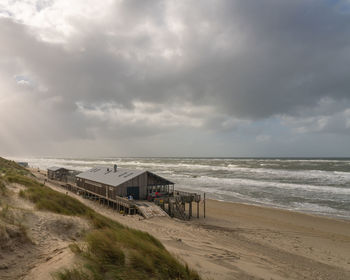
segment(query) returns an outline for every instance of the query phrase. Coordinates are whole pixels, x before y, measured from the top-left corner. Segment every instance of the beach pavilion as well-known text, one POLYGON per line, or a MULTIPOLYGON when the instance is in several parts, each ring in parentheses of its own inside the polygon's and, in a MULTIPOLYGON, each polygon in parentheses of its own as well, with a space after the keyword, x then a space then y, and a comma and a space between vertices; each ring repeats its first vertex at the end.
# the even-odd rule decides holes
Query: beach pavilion
POLYGON ((118 168, 116 164, 112 167, 96 167, 91 169, 76 176, 76 182, 77 186, 90 192, 107 198, 108 199, 114 199, 117 197, 133 197, 133 199, 145 200, 152 196, 156 192, 163 195, 167 195, 174 192, 174 183, 151 172, 144 170, 137 170, 118 168))

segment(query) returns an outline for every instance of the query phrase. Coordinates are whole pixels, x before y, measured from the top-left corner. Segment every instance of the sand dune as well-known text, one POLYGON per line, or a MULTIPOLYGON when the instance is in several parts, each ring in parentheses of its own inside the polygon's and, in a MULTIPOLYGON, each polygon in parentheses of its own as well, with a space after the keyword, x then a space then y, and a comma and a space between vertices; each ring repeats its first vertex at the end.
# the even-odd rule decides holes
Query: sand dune
POLYGON ((68 268, 73 263, 74 255, 69 248, 69 244, 81 238, 84 231, 88 230, 90 226, 86 220, 78 217, 72 217, 36 210, 32 203, 18 196, 19 191, 25 187, 17 184, 11 184, 6 187, 12 194, 6 197, 6 202, 11 206, 10 211, 10 215, 14 215, 20 219, 26 229, 26 234, 19 232, 13 225, 12 236, 5 242, 0 242, 4 246, 0 246, 0 279, 5 279, 46 280, 51 279, 51 274, 61 268, 68 268))

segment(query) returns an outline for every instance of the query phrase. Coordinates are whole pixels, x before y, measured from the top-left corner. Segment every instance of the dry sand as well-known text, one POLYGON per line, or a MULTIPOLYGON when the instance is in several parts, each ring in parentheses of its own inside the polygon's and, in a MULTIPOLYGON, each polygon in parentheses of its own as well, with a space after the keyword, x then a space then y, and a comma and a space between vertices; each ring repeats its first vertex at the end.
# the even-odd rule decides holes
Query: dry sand
MULTIPOLYGON (((127 226, 148 232, 158 238, 170 252, 176 255, 198 271, 204 279, 332 279, 350 279, 350 221, 339 220, 282 210, 235 203, 228 203, 211 200, 207 200, 207 217, 186 222, 166 217, 148 219, 144 219, 139 216, 122 216, 111 209, 80 197, 74 194, 69 194, 101 213, 127 226)), ((46 183, 57 191, 65 192, 65 190, 53 183, 46 183)), ((36 173, 42 181, 45 177, 36 173)))

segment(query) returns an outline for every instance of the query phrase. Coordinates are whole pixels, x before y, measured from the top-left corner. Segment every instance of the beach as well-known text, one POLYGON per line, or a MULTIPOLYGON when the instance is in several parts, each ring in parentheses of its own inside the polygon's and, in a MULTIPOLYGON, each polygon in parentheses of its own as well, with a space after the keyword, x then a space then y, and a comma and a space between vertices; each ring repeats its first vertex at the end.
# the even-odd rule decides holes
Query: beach
MULTIPOLYGON (((95 210, 129 227, 148 232, 160 240, 170 252, 174 254, 187 263, 192 268, 197 270, 204 279, 350 279, 350 221, 313 215, 278 209, 238 203, 224 202, 210 199, 206 201, 206 219, 203 218, 203 202, 200 206, 201 219, 194 218, 190 221, 182 221, 165 217, 145 219, 137 215, 131 216, 124 216, 110 209, 69 192, 69 195, 75 197, 95 210)), ((56 190, 62 192, 67 191, 50 181, 47 185, 56 190)), ((40 180, 44 179, 44 171, 40 174, 34 173, 40 180)))

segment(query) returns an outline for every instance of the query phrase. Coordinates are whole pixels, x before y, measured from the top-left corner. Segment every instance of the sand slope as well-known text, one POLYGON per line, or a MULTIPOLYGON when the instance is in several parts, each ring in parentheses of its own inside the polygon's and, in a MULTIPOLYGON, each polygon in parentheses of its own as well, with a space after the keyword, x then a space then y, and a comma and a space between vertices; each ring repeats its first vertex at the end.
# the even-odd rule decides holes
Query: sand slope
POLYGON ((51 273, 65 267, 69 268, 74 260, 74 255, 68 247, 73 241, 78 240, 82 237, 84 231, 88 230, 90 226, 85 220, 77 217, 69 217, 47 212, 38 211, 34 209, 33 204, 19 197, 18 192, 25 187, 15 184, 11 184, 6 187, 9 189, 10 195, 6 197, 6 201, 9 206, 10 215, 14 215, 20 218, 24 227, 26 228, 26 234, 22 234, 15 226, 7 225, 7 227, 13 227, 12 234, 4 244, 0 247, 0 279, 5 279, 47 280, 51 278, 51 273))

